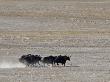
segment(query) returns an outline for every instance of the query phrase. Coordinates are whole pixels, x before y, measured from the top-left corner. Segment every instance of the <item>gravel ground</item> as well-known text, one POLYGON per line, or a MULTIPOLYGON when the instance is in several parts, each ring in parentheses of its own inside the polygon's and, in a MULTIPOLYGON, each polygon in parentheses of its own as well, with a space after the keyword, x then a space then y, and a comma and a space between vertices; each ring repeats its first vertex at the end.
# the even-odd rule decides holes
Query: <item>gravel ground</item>
POLYGON ((110 82, 110 54, 109 56, 110 50, 110 1, 108 0, 53 0, 0 0, 0 82, 110 82), (44 67, 40 66, 36 67, 25 67, 25 65, 21 64, 18 60, 19 57, 25 54, 29 54, 29 53, 33 54, 37 54, 42 56, 55 55, 66 55, 70 56, 71 54, 71 61, 66 62, 66 67, 61 66, 52 67, 51 65, 49 66, 44 67))

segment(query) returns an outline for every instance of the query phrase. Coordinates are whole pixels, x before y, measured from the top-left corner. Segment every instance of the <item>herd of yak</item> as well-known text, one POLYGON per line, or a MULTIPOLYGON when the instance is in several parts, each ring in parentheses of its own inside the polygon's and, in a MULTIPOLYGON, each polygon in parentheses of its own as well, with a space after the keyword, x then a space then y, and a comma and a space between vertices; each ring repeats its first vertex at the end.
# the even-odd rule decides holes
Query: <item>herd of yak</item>
POLYGON ((44 65, 45 67, 45 64, 49 65, 47 64, 52 64, 52 66, 56 66, 57 64, 57 67, 60 63, 61 64, 65 66, 67 60, 71 61, 70 60, 70 57, 72 56, 65 56, 67 55, 63 56, 62 55, 56 56, 49 55, 51 56, 42 57, 39 55, 34 55, 30 54, 26 55, 22 55, 19 59, 19 61, 27 66, 36 66, 38 64, 39 66, 41 61, 44 65))

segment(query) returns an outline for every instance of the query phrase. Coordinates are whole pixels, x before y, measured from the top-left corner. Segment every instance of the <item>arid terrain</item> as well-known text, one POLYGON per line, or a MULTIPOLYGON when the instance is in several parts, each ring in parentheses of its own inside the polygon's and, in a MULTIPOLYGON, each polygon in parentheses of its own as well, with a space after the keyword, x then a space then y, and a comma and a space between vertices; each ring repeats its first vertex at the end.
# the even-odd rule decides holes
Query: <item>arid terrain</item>
POLYGON ((108 0, 0 0, 0 82, 110 82, 110 1, 108 0), (25 67, 25 65, 21 64, 18 60, 19 57, 25 54, 30 54, 37 54, 42 56, 43 57, 50 55, 65 55, 72 56, 70 61, 66 62, 66 67, 60 66, 53 67, 51 66, 41 67, 43 66, 33 67, 25 67))

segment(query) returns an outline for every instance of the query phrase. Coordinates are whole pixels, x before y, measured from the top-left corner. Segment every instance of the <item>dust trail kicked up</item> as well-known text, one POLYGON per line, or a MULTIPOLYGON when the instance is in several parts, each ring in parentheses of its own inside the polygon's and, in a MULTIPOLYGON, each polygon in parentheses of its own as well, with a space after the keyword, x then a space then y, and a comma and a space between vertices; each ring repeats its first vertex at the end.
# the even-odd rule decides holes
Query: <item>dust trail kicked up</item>
POLYGON ((4 62, 0 62, 0 68, 24 68, 27 67, 23 64, 18 62, 19 63, 12 62, 2 61, 4 62))

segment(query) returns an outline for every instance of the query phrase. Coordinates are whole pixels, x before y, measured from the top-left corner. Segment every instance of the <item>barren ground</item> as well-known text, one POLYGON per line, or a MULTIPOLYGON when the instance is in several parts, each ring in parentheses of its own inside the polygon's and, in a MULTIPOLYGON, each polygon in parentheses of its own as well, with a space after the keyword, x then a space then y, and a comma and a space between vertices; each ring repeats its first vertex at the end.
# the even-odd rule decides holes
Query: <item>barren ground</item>
POLYGON ((108 0, 53 0, 0 0, 0 82, 110 82, 110 54, 109 56, 110 50, 110 1, 108 0), (58 66, 60 67, 53 67, 49 66, 45 67, 35 67, 37 68, 26 67, 18 62, 18 58, 22 55, 25 54, 29 54, 27 53, 42 55, 40 56, 55 55, 72 55, 70 63, 69 60, 66 65, 66 67, 58 66))

